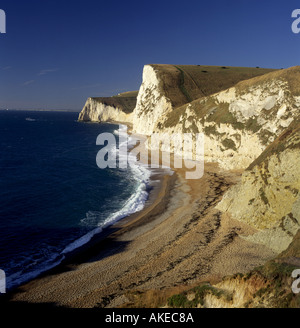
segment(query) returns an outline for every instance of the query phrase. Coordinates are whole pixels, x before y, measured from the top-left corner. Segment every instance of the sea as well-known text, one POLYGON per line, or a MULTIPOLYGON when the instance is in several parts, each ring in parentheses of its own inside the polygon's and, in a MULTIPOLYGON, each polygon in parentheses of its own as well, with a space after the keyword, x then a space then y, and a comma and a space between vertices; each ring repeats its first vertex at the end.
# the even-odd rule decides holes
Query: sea
MULTIPOLYGON (((7 290, 13 289, 58 265, 73 251, 89 242, 91 238, 119 220, 143 208, 148 198, 151 187, 149 183, 151 172, 147 167, 139 164, 129 166, 127 169, 111 168, 100 169, 96 162, 96 157, 101 147, 96 142, 98 135, 105 132, 112 133, 118 142, 120 132, 125 131, 124 126, 113 124, 88 123, 78 122, 78 112, 0 110, 0 269, 5 272, 7 290)), ((118 145, 114 151, 118 152, 118 145)))

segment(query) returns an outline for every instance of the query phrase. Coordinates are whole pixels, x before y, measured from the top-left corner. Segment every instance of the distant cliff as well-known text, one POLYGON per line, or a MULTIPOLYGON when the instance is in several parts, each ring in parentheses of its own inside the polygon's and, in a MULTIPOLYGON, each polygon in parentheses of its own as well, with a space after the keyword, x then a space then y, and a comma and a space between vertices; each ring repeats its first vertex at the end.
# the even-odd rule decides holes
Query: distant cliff
POLYGON ((118 96, 108 97, 100 97, 88 98, 85 105, 83 109, 79 115, 79 121, 103 122, 114 121, 124 122, 131 123, 132 121, 133 111, 136 105, 137 91, 136 91, 119 94, 118 96))

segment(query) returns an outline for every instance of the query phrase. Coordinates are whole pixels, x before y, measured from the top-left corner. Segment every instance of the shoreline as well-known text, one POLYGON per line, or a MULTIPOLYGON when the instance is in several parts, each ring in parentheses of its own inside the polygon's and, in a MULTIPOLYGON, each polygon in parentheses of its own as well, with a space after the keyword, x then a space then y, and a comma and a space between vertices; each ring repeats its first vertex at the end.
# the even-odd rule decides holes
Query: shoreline
MULTIPOLYGON (((108 240, 113 238, 123 232, 124 228, 126 232, 134 221, 136 225, 140 218, 146 216, 150 211, 153 215, 153 209, 161 203, 160 197, 165 198, 165 191, 170 188, 166 186, 174 181, 175 173, 173 179, 170 175, 169 169, 173 173, 170 169, 160 168, 157 169, 147 168, 150 173, 149 179, 146 186, 148 197, 142 209, 136 212, 129 214, 124 217, 102 227, 100 232, 95 232, 89 240, 83 244, 69 251, 64 254, 65 258, 55 265, 38 273, 35 277, 27 279, 19 285, 11 288, 7 291, 7 296, 15 295, 21 287, 41 278, 64 271, 68 265, 82 262, 90 257, 100 244, 102 245, 106 244, 108 240)), ((119 122, 110 121, 103 124, 110 124, 122 126, 126 126, 127 128, 128 138, 132 135, 131 131, 132 127, 130 124, 119 122)), ((128 148, 128 153, 136 147, 128 148)), ((137 166, 145 163, 137 162, 137 166)), ((102 123, 100 122, 87 122, 90 123, 102 123)), ((73 242, 76 243, 77 239, 73 242)), ((142 224, 140 221, 138 224, 142 224)), ((67 245, 68 248, 71 245, 67 245)))
POLYGON ((152 290, 175 291, 179 288, 187 287, 204 280, 220 281, 225 275, 248 271, 272 258, 274 254, 267 248, 244 240, 240 236, 255 232, 242 223, 224 216, 214 208, 226 190, 239 179, 241 172, 221 171, 215 163, 205 163, 204 176, 198 180, 185 180, 185 169, 172 169, 173 175, 164 174, 163 169, 158 169, 152 179, 160 181, 150 193, 149 198, 142 210, 127 217, 106 228, 86 245, 76 250, 65 262, 9 293, 10 302, 46 303, 58 306, 77 308, 110 307, 118 307, 130 304, 135 292, 142 293, 152 290))
POLYGON ((155 174, 150 176, 150 180, 155 178, 156 183, 151 189, 149 193, 149 197, 142 210, 125 217, 105 228, 99 233, 94 235, 90 241, 67 254, 65 259, 56 266, 44 272, 40 273, 37 277, 14 288, 5 295, 5 299, 11 303, 20 302, 30 303, 30 300, 19 300, 18 297, 24 294, 24 290, 30 290, 32 285, 43 286, 45 282, 50 280, 56 276, 67 272, 87 263, 98 261, 120 251, 123 246, 117 241, 125 236, 129 236, 133 239, 138 235, 142 235, 146 225, 150 225, 150 230, 153 221, 158 213, 164 210, 169 200, 171 190, 175 183, 177 178, 175 172, 173 175, 165 174, 163 169, 157 169, 155 174), (139 230, 143 227, 142 231, 139 230))
MULTIPOLYGON (((142 209, 133 213, 129 213, 124 217, 108 223, 102 227, 100 226, 101 231, 93 233, 93 230, 97 230, 96 227, 81 237, 75 240, 65 247, 65 250, 71 246, 71 249, 66 252, 62 251, 61 254, 65 257, 57 263, 45 269, 38 273, 33 277, 25 280, 21 284, 8 289, 7 294, 12 295, 16 293, 20 287, 33 281, 54 273, 61 272, 66 268, 66 266, 72 263, 83 261, 84 258, 88 257, 86 253, 90 253, 90 251, 97 247, 98 243, 105 244, 104 240, 114 233, 121 233, 117 232, 130 222, 136 221, 150 210, 157 205, 162 190, 169 179, 165 176, 169 175, 166 169, 161 168, 157 169, 147 168, 150 174, 146 184, 146 191, 148 195, 147 200, 146 200, 142 209), (72 249, 72 244, 75 244, 82 238, 90 234, 93 234, 87 241, 72 249)), ((127 126, 128 137, 133 134, 130 131, 132 126, 120 122, 106 122, 103 124, 110 124, 122 126, 127 126)), ((128 149, 128 154, 134 147, 128 149)), ((142 163, 137 162, 137 166, 141 165, 142 163)), ((100 123, 96 122, 90 122, 93 123, 100 123)))

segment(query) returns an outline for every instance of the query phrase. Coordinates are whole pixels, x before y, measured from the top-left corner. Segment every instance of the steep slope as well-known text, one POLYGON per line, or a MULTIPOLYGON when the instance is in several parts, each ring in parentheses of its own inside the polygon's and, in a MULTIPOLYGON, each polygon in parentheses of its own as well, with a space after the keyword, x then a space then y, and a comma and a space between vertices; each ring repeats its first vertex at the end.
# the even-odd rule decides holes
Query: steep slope
POLYGON ((85 105, 83 109, 79 115, 79 121, 83 121, 104 122, 111 121, 132 122, 132 113, 136 105, 137 91, 136 91, 119 94, 118 96, 108 97, 100 97, 88 98, 85 105))
POLYGON ((245 168, 262 153, 265 148, 292 122, 293 118, 299 115, 300 103, 300 66, 273 72, 264 75, 240 82, 235 86, 207 97, 200 98, 188 104, 167 112, 164 116, 160 116, 156 123, 155 132, 179 133, 205 133, 205 160, 218 162, 222 168, 227 169, 245 168))
POLYGON ((287 250, 278 255, 274 260, 269 261, 263 266, 256 268, 245 274, 238 273, 232 276, 225 277, 221 282, 211 284, 207 283, 202 284, 179 294, 174 295, 168 298, 167 302, 167 306, 172 307, 193 307, 218 308, 300 308, 300 295, 293 292, 292 287, 295 282, 299 289, 299 283, 291 276, 294 270, 299 269, 300 263, 300 231, 298 231, 287 250))
POLYGON ((278 253, 286 249, 291 242, 294 236, 300 228, 300 172, 299 168, 300 158, 300 120, 297 119, 251 164, 243 174, 240 182, 234 186, 224 195, 222 201, 216 206, 219 210, 230 213, 232 217, 245 222, 259 230, 257 233, 246 238, 249 240, 266 245, 278 253))
MULTIPOLYGON (((206 283, 169 298, 167 306, 176 307, 284 307, 300 307, 300 296, 292 291, 293 278, 291 273, 300 266, 300 174, 299 170, 300 156, 300 118, 299 103, 300 87, 299 66, 239 83, 236 87, 215 95, 208 100, 192 103, 189 110, 197 113, 204 127, 202 131, 206 134, 209 143, 214 134, 216 143, 213 149, 218 148, 217 141, 222 144, 222 134, 228 125, 240 135, 239 141, 233 134, 224 134, 223 138, 232 139, 236 145, 228 143, 236 153, 241 144, 242 139, 247 133, 249 137, 256 135, 256 142, 250 143, 244 140, 249 152, 254 160, 243 173, 241 181, 226 192, 216 209, 255 228, 257 232, 244 238, 271 248, 278 256, 261 267, 255 269, 246 274, 238 274, 224 278, 221 282, 212 284, 206 283), (255 158, 263 147, 267 148, 256 158, 255 158), (215 110, 209 111, 214 101, 215 110), (219 130, 223 125, 223 131, 219 130)), ((202 129, 195 121, 193 125, 181 126, 182 129, 198 131, 202 129)), ((227 163, 223 157, 221 164, 227 163)), ((186 122, 186 116, 181 122, 186 122)))
POLYGON ((134 131, 138 133, 149 135, 155 130, 157 122, 168 113, 171 115, 174 109, 202 97, 209 96, 215 93, 233 86, 240 81, 268 73, 275 70, 269 69, 234 67, 203 66, 199 65, 171 65, 154 64, 144 66, 143 75, 143 81, 139 91, 138 97, 133 119, 134 131))

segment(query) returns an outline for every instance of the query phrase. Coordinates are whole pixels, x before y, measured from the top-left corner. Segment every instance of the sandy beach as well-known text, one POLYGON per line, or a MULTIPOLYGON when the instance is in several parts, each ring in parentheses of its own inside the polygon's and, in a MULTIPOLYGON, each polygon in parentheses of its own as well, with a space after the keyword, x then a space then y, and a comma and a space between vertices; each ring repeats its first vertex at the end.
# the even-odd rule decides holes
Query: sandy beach
POLYGON ((239 272, 244 273, 272 258, 274 254, 267 248, 244 240, 241 236, 253 233, 253 230, 241 223, 225 216, 215 209, 223 194, 230 186, 239 180, 241 172, 222 172, 214 163, 205 163, 205 171, 203 177, 197 180, 186 180, 184 169, 175 169, 173 175, 163 174, 163 170, 157 170, 152 179, 160 182, 155 184, 148 201, 144 209, 110 227, 66 263, 19 288, 10 295, 10 302, 46 303, 58 306, 77 308, 136 306, 152 307, 158 305, 160 300, 155 297, 158 292, 166 297, 172 293, 192 286, 202 281, 219 281, 222 277, 239 272), (137 295, 144 295, 142 303, 136 302, 137 295))

